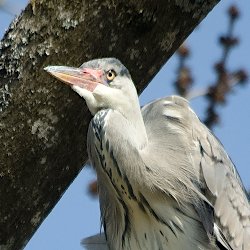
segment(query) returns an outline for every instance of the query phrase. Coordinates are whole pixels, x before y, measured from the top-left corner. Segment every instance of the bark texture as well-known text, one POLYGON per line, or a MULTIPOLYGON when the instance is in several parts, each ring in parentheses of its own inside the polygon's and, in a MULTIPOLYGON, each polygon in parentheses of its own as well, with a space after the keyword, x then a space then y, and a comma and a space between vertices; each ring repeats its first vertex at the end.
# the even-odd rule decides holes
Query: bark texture
POLYGON ((217 0, 158 0, 118 1, 108 0, 99 1, 81 0, 32 0, 20 16, 11 24, 0 45, 0 140, 1 144, 0 159, 0 249, 22 249, 74 179, 87 159, 86 148, 86 131, 91 117, 82 99, 66 86, 58 82, 43 71, 44 67, 50 65, 60 65, 79 66, 82 62, 99 57, 118 57, 128 68, 137 86, 139 92, 144 88, 183 41, 216 4, 217 0))

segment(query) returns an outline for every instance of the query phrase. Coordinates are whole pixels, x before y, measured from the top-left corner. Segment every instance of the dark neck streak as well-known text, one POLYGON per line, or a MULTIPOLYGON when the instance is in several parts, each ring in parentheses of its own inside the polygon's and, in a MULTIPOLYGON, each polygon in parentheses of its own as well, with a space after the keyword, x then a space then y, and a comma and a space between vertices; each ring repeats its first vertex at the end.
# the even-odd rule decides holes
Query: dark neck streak
MULTIPOLYGON (((108 140, 104 138, 105 133, 104 129, 105 123, 105 118, 110 110, 102 110, 97 113, 93 119, 91 123, 93 130, 95 136, 97 140, 94 147, 97 154, 96 155, 100 164, 101 169, 97 171, 99 177, 97 178, 102 178, 103 173, 109 179, 109 183, 112 189, 113 189, 113 193, 111 197, 115 197, 119 205, 119 209, 121 212, 122 218, 120 218, 123 223, 116 226, 118 228, 120 227, 121 246, 124 247, 127 237, 130 237, 131 232, 131 228, 130 215, 129 209, 124 199, 124 187, 126 188, 128 195, 129 199, 136 200, 133 190, 129 182, 127 177, 123 175, 116 159, 113 153, 113 149, 108 140), (107 167, 107 160, 104 156, 108 154, 113 164, 107 167), (120 180, 119 182, 113 175, 117 175, 120 180), (123 227, 120 226, 123 225, 123 227)), ((104 221, 106 222, 113 218, 107 216, 110 212, 111 207, 109 207, 109 212, 106 214, 105 203, 102 207, 104 208, 101 212, 104 221)), ((110 229, 107 228, 107 224, 105 222, 105 231, 106 237, 108 241, 112 238, 110 234, 110 229)), ((107 182, 105 187, 99 187, 107 189, 107 182)))

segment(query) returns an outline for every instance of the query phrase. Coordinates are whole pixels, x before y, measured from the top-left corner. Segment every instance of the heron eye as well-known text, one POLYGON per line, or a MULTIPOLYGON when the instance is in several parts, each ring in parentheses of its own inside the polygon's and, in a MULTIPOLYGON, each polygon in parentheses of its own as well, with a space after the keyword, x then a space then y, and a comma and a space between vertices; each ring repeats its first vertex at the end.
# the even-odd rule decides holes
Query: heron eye
POLYGON ((106 76, 108 81, 112 81, 116 76, 116 72, 113 70, 109 70, 108 72, 107 70, 106 76))

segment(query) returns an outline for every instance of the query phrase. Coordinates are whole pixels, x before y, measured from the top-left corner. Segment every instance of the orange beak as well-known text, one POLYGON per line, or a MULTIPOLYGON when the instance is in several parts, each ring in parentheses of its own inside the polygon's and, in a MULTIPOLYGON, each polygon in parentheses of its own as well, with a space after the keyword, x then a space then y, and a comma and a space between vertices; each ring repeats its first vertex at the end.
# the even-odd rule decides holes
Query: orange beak
POLYGON ((53 76, 61 81, 62 81, 68 85, 73 86, 75 85, 88 90, 88 91, 93 92, 98 84, 104 84, 103 73, 103 71, 99 69, 83 68, 78 68, 63 66, 49 66, 43 69, 45 70, 53 76))

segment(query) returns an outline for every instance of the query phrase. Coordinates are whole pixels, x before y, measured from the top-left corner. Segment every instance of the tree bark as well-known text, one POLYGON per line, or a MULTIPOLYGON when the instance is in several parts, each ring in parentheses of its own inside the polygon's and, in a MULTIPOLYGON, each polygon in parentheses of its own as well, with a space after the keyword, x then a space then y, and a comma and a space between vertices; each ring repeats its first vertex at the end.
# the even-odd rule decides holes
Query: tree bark
POLYGON ((74 179, 87 159, 86 146, 86 133, 89 121, 91 117, 83 100, 66 86, 51 77, 42 69, 47 65, 61 65, 78 66, 83 62, 94 58, 105 57, 118 57, 128 68, 140 93, 167 60, 185 39, 216 4, 215 0, 200 1, 196 0, 154 1, 150 0, 126 1, 116 0, 91 1, 85 0, 60 1, 52 0, 32 0, 20 16, 11 24, 0 45, 0 139, 1 143, 0 160, 0 249, 22 249, 74 179))

